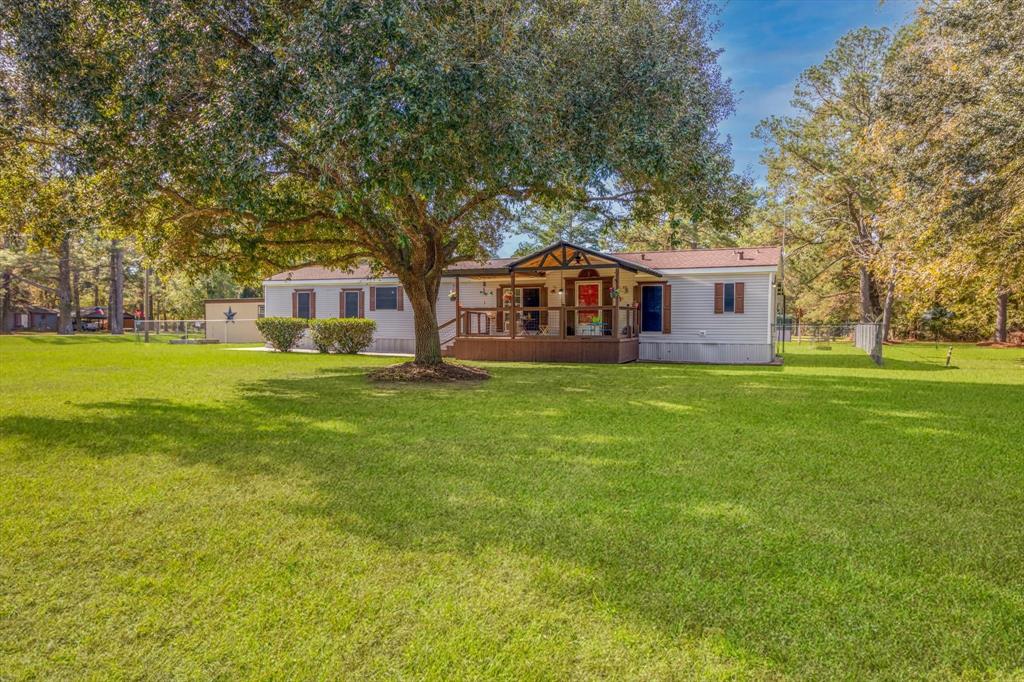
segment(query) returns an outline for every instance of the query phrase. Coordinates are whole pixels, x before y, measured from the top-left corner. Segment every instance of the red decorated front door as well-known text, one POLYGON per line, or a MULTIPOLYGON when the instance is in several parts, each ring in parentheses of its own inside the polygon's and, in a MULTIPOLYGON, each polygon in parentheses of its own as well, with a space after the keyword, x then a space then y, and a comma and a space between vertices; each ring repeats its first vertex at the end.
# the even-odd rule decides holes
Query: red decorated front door
POLYGON ((598 308, 600 305, 600 282, 577 282, 576 304, 580 309, 577 314, 578 322, 580 326, 591 324, 600 317, 601 312, 598 308), (594 305, 594 309, 586 308, 594 305))

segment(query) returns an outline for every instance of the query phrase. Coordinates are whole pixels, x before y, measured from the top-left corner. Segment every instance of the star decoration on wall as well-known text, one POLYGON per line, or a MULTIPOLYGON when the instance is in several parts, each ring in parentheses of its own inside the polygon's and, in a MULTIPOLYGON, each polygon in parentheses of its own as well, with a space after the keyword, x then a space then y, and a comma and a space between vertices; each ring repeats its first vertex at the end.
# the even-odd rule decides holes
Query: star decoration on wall
POLYGON ((238 312, 231 310, 233 309, 229 306, 228 310, 224 313, 227 322, 234 322, 234 319, 238 312))

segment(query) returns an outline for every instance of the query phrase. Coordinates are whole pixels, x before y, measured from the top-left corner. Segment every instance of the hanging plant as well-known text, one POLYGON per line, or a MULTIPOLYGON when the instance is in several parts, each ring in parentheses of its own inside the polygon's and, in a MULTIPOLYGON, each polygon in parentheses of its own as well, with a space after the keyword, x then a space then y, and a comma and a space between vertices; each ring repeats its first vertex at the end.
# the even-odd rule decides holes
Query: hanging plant
POLYGON ((457 298, 457 293, 454 289, 450 291, 449 290, 448 296, 449 300, 454 302, 457 298))
POLYGON ((621 297, 621 293, 620 289, 614 288, 609 288, 609 294, 612 299, 618 299, 621 297))

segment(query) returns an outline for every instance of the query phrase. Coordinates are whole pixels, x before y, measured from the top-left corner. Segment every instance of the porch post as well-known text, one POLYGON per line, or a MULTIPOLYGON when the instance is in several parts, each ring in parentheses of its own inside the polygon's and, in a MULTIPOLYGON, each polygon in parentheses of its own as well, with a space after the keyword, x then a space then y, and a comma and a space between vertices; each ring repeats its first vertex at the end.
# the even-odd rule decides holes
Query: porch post
POLYGON ((511 291, 510 328, 510 338, 515 340, 516 334, 516 317, 515 294, 516 271, 512 269, 510 277, 511 291))
MULTIPOLYGON (((619 337, 620 333, 619 326, 619 314, 618 297, 610 297, 613 306, 612 311, 613 339, 619 337)), ((620 284, 620 271, 618 266, 616 266, 614 272, 614 283, 613 287, 616 292, 618 292, 620 284)))
MULTIPOLYGON (((565 291, 564 264, 561 270, 560 268, 560 309, 559 313, 560 333, 560 338, 564 340, 566 337, 566 327, 567 323, 565 305, 565 300, 566 296, 565 291)), ((563 246, 563 255, 565 250, 563 246)))
POLYGON ((456 337, 461 336, 462 318, 460 300, 460 277, 456 274, 455 281, 455 291, 456 317, 455 321, 456 327, 456 337))

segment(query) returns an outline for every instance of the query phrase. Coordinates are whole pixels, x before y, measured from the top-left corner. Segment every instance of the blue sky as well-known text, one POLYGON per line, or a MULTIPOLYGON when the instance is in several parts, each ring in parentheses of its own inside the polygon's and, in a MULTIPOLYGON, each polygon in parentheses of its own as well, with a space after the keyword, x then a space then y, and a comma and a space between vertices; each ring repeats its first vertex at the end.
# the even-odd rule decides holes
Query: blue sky
POLYGON ((763 169, 758 162, 762 144, 750 136, 757 124, 765 116, 785 114, 791 110, 789 103, 796 79, 803 70, 821 61, 840 36, 852 29, 863 26, 896 28, 910 18, 916 3, 909 0, 889 0, 880 4, 878 0, 718 0, 722 10, 719 18, 720 28, 712 44, 724 50, 720 57, 723 75, 731 80, 737 101, 735 114, 723 123, 720 131, 732 138, 734 160, 738 171, 749 170, 756 180, 763 181, 763 169))
MULTIPOLYGON (((910 19, 916 3, 912 0, 807 0, 716 0, 722 11, 718 18, 720 26, 712 45, 723 50, 719 58, 724 77, 730 79, 736 102, 735 113, 721 124, 720 133, 731 138, 736 171, 749 173, 760 183, 765 174, 759 160, 762 144, 750 136, 760 120, 770 115, 782 115, 792 110, 789 104, 796 80, 804 69, 821 62, 840 36, 851 30, 862 26, 895 28, 910 19)), ((500 249, 500 255, 507 256, 522 242, 522 236, 510 235, 500 249)))

